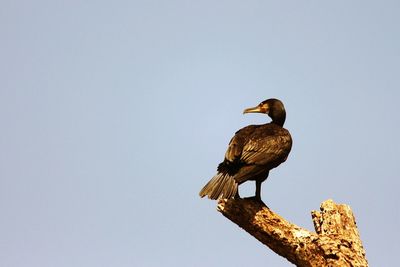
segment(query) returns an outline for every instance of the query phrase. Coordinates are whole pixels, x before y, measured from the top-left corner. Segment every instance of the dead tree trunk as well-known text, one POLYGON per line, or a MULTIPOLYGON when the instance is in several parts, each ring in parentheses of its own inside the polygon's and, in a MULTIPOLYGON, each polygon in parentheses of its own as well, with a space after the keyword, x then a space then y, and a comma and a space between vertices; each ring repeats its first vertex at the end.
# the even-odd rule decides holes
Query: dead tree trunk
POLYGON ((298 266, 352 266, 356 267, 363 266, 368 266, 361 240, 356 225, 355 219, 349 205, 337 204, 330 200, 325 201, 321 204, 320 211, 312 211, 311 213, 315 229, 315 233, 294 225, 272 211, 262 203, 249 199, 231 199, 229 200, 220 200, 217 209, 226 217, 238 225, 261 242, 278 254, 284 257, 292 263, 298 266))

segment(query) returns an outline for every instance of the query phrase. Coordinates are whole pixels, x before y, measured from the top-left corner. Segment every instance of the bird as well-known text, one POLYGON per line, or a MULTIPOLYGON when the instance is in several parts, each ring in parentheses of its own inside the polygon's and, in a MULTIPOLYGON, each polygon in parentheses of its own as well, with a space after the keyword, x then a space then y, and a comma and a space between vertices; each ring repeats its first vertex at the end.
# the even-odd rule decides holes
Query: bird
POLYGON ((238 130, 230 141, 223 161, 218 165, 216 175, 203 187, 199 193, 201 198, 207 196, 212 200, 240 198, 238 186, 247 181, 255 181, 256 186, 254 199, 261 201, 261 185, 268 177, 270 170, 285 162, 291 150, 292 144, 292 139, 288 130, 283 127, 286 117, 286 111, 282 102, 278 99, 274 98, 270 98, 251 108, 246 108, 242 113, 259 113, 266 114, 272 119, 269 123, 258 125, 250 125, 238 130))

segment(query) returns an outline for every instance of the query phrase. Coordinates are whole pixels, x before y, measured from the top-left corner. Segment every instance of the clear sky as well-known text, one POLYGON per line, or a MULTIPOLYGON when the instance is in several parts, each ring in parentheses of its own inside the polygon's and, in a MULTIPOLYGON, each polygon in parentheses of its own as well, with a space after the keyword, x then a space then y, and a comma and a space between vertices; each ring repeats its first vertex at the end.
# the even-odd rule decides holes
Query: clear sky
MULTIPOLYGON (((199 189, 213 176, 233 133, 244 125, 267 122, 268 117, 257 114, 242 115, 242 110, 270 97, 280 98, 285 104, 287 112, 286 128, 290 130, 295 143, 287 162, 271 172, 268 180, 263 184, 262 197, 269 207, 292 222, 312 230, 310 211, 329 198, 352 206, 371 267, 398 265, 400 211, 399 207, 400 93, 400 1, 210 1, 134 1, 34 1, 2 0, 0 11, 0 266, 8 267, 189 266, 291 266, 288 262, 272 252, 216 211, 216 202, 198 198, 199 189)), ((242 196, 254 194, 254 182, 241 187, 242 196)))

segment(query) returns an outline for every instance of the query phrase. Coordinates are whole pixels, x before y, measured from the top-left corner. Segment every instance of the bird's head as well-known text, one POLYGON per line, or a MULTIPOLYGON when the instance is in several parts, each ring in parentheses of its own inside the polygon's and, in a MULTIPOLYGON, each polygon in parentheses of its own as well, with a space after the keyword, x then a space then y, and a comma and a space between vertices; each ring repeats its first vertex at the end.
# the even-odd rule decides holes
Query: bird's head
POLYGON ((283 126, 284 123, 286 118, 286 112, 283 104, 280 100, 272 98, 266 100, 262 102, 258 105, 254 107, 245 109, 242 114, 249 113, 262 113, 266 114, 271 118, 273 123, 283 126))

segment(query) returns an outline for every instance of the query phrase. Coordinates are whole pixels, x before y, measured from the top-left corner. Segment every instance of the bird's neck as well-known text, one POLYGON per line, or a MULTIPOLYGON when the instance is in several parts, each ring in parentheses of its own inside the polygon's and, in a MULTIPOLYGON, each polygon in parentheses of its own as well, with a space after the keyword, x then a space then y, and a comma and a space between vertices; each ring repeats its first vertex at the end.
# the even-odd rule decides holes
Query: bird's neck
POLYGON ((273 123, 281 127, 283 127, 286 117, 285 113, 280 115, 273 118, 272 119, 272 123, 273 123))

